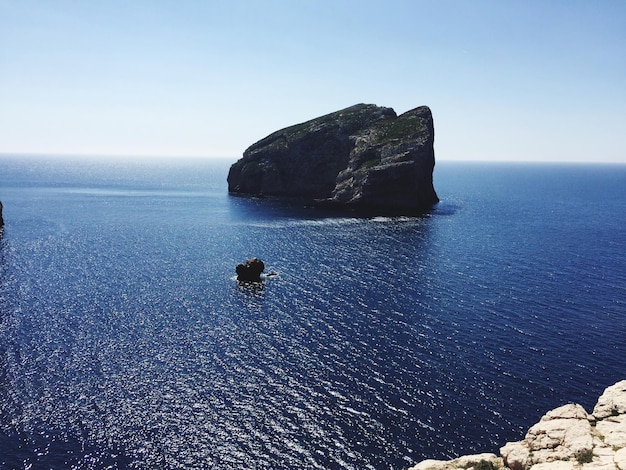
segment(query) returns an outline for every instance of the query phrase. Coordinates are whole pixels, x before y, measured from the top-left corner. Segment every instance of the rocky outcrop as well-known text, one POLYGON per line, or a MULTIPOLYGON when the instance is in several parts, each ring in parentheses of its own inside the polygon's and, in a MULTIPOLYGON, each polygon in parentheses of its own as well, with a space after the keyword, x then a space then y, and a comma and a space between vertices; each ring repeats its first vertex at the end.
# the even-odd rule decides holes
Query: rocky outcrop
POLYGON ((231 166, 228 177, 229 192, 235 194, 264 195, 297 198, 319 204, 360 209, 382 213, 409 213, 423 211, 438 202, 432 180, 434 165, 434 131, 431 110, 424 105, 398 116, 393 109, 369 104, 359 104, 313 120, 277 131, 249 147, 241 159, 231 166))
POLYGON ((462 469, 485 470, 493 470, 503 468, 503 462, 501 458, 492 453, 483 453, 479 454, 462 456, 449 461, 433 460, 425 460, 410 468, 409 470, 455 470, 462 469))
POLYGON ((264 262, 258 258, 254 257, 246 260, 245 264, 241 263, 236 266, 237 280, 245 282, 255 282, 260 281, 261 274, 262 274, 265 268, 264 262))
POLYGON ((4 222, 2 215, 2 211, 3 207, 1 201, 0 203, 0 231, 3 228, 4 222))
POLYGON ((524 440, 507 444, 500 449, 500 457, 494 454, 482 454, 461 457, 450 461, 424 460, 409 470, 443 470, 475 468, 477 470, 492 470, 498 468, 517 470, 626 470, 626 379, 606 389, 595 406, 592 414, 588 414, 581 405, 569 404, 548 412, 540 421, 529 429, 524 440))

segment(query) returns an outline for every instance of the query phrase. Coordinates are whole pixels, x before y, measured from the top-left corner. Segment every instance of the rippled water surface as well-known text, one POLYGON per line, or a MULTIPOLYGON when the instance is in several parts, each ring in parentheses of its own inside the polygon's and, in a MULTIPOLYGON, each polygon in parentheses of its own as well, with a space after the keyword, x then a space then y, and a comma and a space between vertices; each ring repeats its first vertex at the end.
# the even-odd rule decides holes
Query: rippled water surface
POLYGON ((517 440, 548 409, 574 401, 590 410, 604 387, 626 377, 626 166, 515 165, 439 163, 435 171, 435 184, 442 202, 430 213, 418 218, 365 218, 327 213, 268 200, 228 197, 226 187, 227 161, 84 162, 4 157, 0 161, 0 192, 6 224, 0 247, 0 468, 404 468, 424 458, 446 458, 469 452, 495 451, 508 440, 517 440), (249 256, 260 256, 274 276, 255 286, 240 286, 234 279, 234 266, 249 256))

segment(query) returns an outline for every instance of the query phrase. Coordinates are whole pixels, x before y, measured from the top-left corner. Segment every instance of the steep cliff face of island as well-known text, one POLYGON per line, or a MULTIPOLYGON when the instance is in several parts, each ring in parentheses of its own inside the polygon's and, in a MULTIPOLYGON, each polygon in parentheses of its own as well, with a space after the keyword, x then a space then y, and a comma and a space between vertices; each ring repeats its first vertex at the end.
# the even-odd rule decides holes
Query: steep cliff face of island
POLYGON ((398 116, 393 109, 369 104, 360 104, 276 132, 249 147, 241 159, 231 166, 228 178, 228 186, 231 193, 302 198, 307 201, 387 213, 409 213, 423 211, 438 202, 432 180, 434 165, 434 131, 431 110, 424 105, 398 116))

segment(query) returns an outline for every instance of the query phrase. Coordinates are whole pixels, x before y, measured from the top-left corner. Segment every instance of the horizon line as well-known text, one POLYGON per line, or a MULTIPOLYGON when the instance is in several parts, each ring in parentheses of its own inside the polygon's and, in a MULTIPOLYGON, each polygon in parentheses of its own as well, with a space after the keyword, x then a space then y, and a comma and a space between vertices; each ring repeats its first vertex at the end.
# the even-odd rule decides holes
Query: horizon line
MULTIPOLYGON (((169 159, 224 160, 231 160, 236 161, 244 156, 209 155, 185 154, 127 154, 117 153, 113 154, 91 153, 52 152, 48 153, 34 152, 14 152, 0 151, 0 158, 9 157, 42 157, 74 159, 78 158, 93 159, 99 159, 108 158, 112 159, 129 158, 141 160, 152 159, 169 159)), ((546 160, 528 159, 511 159, 513 160, 481 158, 476 159, 470 158, 442 158, 440 157, 435 159, 435 165, 439 162, 462 163, 500 163, 504 164, 508 163, 517 164, 572 164, 593 165, 597 164, 608 165, 626 165, 626 161, 600 160, 592 161, 572 160, 550 159, 546 160)))

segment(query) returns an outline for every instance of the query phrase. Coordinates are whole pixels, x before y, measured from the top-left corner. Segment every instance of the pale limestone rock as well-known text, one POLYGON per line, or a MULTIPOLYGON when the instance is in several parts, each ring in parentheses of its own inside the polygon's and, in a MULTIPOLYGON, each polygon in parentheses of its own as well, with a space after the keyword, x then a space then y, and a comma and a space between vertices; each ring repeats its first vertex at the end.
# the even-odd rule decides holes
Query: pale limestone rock
POLYGON ((603 440, 606 445, 618 448, 626 447, 626 380, 618 382, 614 385, 607 388, 598 400, 593 413, 597 421, 595 427, 597 432, 603 436, 603 440))
POLYGON ((596 419, 603 419, 607 417, 622 414, 626 414, 626 380, 623 380, 607 388, 601 396, 593 410, 593 414, 596 419))
POLYGON ((559 460, 559 461, 546 462, 533 465, 529 470, 577 470, 577 466, 575 462, 569 461, 563 461, 559 460))
POLYGON ((591 433, 591 426, 587 418, 587 413, 580 405, 568 404, 551 411, 542 417, 540 422, 531 427, 526 436, 525 441, 529 449, 533 454, 532 463, 540 463, 566 459, 574 457, 578 454, 591 451, 593 444, 591 433))
POLYGON ((615 453, 611 447, 601 445, 599 446, 594 446, 593 453, 593 460, 587 463, 583 463, 580 470, 615 470, 614 457, 614 453, 615 453))
POLYGON ((617 470, 613 461, 605 461, 593 460, 592 462, 583 464, 577 464, 576 468, 582 470, 617 470))
POLYGON ((607 445, 602 439, 605 437, 594 436, 593 445, 593 462, 599 464, 603 466, 607 465, 611 466, 613 464, 613 460, 615 452, 612 446, 607 445))
POLYGON ((612 416, 598 421, 596 425, 596 429, 600 434, 604 436, 604 441, 607 445, 619 448, 626 447, 626 413, 618 416, 612 416))
POLYGON ((432 459, 428 459, 422 461, 415 465, 409 468, 408 470, 436 470, 443 469, 447 465, 448 465, 450 461, 436 460, 432 459))
POLYGON ((480 453, 482 454, 469 455, 460 457, 454 460, 455 464, 455 468, 469 469, 471 468, 484 470, 485 469, 494 469, 501 468, 503 465, 502 459, 494 454, 490 453, 480 453))
POLYGON ((525 470, 531 463, 530 449, 524 440, 519 442, 511 442, 506 444, 500 449, 500 453, 503 459, 505 466, 513 470, 525 470))
POLYGON ((595 429, 596 433, 600 435, 604 445, 610 446, 613 450, 626 447, 626 379, 607 388, 598 400, 597 404, 595 405, 593 414, 596 419, 595 429))
POLYGON ((626 470, 626 448, 622 448, 615 453, 614 458, 614 462, 616 466, 619 470, 626 470))
POLYGON ((547 421, 555 419, 588 419, 588 414, 581 405, 575 404, 567 404, 547 412, 541 419, 541 421, 547 421))
MULTIPOLYGON (((539 422, 530 428, 523 441, 507 443, 500 450, 502 464, 512 470, 626 470, 626 379, 606 389, 596 404, 593 414, 588 414, 580 405, 572 404, 565 405, 550 411, 543 416, 539 422)), ((451 461, 425 461, 415 466, 410 470, 450 470, 473 467, 482 469, 489 468, 482 463, 476 463, 476 456, 468 456, 469 460, 461 457, 451 461)))
POLYGON ((532 466, 533 468, 540 464, 559 461, 575 462, 578 455, 592 451, 593 445, 592 428, 586 412, 582 406, 574 404, 568 404, 550 411, 541 418, 540 422, 531 427, 523 441, 515 443, 507 443, 500 451, 506 465, 513 470, 524 470, 532 466))
POLYGON ((502 459, 491 453, 480 453, 482 454, 468 455, 451 460, 446 461, 440 460, 425 460, 408 469, 410 470, 454 470, 458 469, 493 470, 504 467, 502 459))

